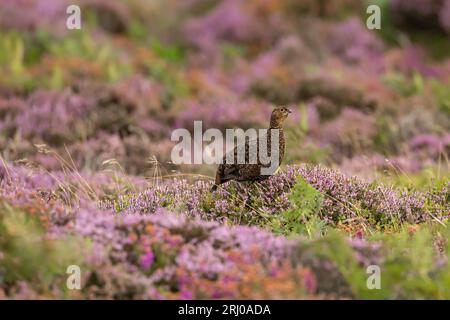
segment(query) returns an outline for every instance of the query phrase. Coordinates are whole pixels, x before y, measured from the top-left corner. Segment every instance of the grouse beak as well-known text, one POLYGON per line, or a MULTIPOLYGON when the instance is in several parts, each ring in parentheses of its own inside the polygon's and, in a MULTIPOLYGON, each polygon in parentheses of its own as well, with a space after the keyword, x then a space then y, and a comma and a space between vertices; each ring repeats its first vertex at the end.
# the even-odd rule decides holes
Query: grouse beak
POLYGON ((287 109, 288 113, 291 114, 293 112, 289 109, 287 109))

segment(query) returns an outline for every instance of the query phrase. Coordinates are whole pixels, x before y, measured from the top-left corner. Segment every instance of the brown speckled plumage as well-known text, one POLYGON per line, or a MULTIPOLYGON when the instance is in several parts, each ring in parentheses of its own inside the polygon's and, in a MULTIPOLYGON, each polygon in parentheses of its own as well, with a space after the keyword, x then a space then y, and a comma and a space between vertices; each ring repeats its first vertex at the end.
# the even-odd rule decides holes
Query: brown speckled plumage
POLYGON ((267 139, 267 145, 268 155, 270 158, 271 152, 271 130, 279 130, 278 135, 279 140, 278 149, 279 160, 278 164, 280 165, 284 156, 285 148, 285 141, 283 128, 283 124, 285 120, 291 112, 288 108, 282 107, 278 107, 273 110, 270 121, 270 125, 266 135, 257 138, 254 144, 247 142, 243 145, 236 146, 233 151, 234 155, 234 163, 226 163, 225 160, 227 155, 224 156, 223 161, 219 166, 216 173, 215 183, 211 190, 212 191, 216 190, 219 185, 231 180, 241 181, 259 181, 267 178, 271 175, 261 175, 261 168, 265 167, 269 167, 269 165, 263 165, 260 160, 260 156, 256 156, 257 162, 256 164, 250 164, 249 155, 253 152, 257 152, 253 146, 259 145, 260 139, 267 139), (245 163, 241 164, 236 163, 237 159, 238 150, 242 150, 242 148, 245 148, 245 163))

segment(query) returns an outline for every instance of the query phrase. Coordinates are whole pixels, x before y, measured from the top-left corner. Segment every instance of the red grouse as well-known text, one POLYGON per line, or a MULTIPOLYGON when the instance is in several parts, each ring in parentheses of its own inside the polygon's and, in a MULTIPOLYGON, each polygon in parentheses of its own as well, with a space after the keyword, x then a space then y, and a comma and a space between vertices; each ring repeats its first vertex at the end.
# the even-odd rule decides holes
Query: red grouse
POLYGON ((216 173, 215 183, 210 191, 215 191, 219 185, 231 180, 235 180, 240 182, 245 181, 260 181, 268 178, 271 174, 262 174, 262 169, 270 167, 267 162, 261 161, 261 156, 257 151, 258 148, 255 146, 260 146, 260 139, 267 139, 266 143, 267 149, 267 157, 271 157, 271 139, 273 130, 277 130, 275 137, 279 136, 278 150, 274 150, 278 153, 278 165, 280 165, 284 156, 285 148, 285 141, 283 129, 283 124, 285 120, 292 111, 285 107, 276 107, 271 114, 270 122, 270 126, 266 134, 257 138, 258 140, 246 141, 244 145, 237 145, 232 152, 234 155, 232 163, 226 163, 227 155, 223 156, 223 162, 219 166, 216 173), (237 162, 238 156, 238 152, 245 152, 245 162, 241 164, 237 162), (250 163, 249 159, 256 159, 256 162, 250 163))

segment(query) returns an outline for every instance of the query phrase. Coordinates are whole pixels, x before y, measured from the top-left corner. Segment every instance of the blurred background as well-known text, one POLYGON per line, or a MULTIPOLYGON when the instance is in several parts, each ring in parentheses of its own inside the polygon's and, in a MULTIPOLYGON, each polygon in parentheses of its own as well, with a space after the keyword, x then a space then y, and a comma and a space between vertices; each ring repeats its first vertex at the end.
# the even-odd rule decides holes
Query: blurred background
POLYGON ((203 128, 266 128, 273 105, 290 105, 295 112, 286 127, 287 145, 286 163, 322 163, 369 179, 394 177, 399 184, 405 177, 426 185, 431 177, 446 175, 449 170, 450 132, 450 0, 338 0, 178 0, 83 0, 0 0, 0 151, 5 160, 43 166, 49 170, 59 170, 60 164, 53 156, 37 150, 36 145, 44 144, 65 155, 69 153, 80 170, 98 171, 105 160, 116 159, 128 174, 150 176, 158 169, 163 175, 178 172, 212 175, 216 167, 205 165, 178 167, 170 163, 171 133, 175 128, 192 128, 194 120, 203 120, 203 128), (67 5, 78 4, 81 8, 82 30, 66 29, 67 5), (366 26, 368 4, 378 4, 381 9, 381 30, 369 30, 366 26))

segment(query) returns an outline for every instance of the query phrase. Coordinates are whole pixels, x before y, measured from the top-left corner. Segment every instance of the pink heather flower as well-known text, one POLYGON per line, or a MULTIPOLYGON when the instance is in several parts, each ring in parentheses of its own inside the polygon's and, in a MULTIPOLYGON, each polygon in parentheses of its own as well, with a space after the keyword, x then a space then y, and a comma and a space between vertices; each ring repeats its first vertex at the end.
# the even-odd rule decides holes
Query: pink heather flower
POLYGON ((182 290, 184 291, 180 292, 179 298, 182 300, 191 300, 195 297, 194 296, 192 292, 187 290, 182 290))
POLYGON ((280 269, 278 266, 275 266, 271 268, 269 274, 272 277, 274 277, 279 273, 280 269))
POLYGON ((217 290, 213 292, 212 297, 214 299, 218 299, 223 298, 224 294, 219 290, 217 290))
POLYGON ((443 5, 439 14, 439 17, 440 23, 443 29, 448 33, 450 33, 450 0, 446 0, 443 5))
POLYGON ((333 53, 338 55, 348 62, 358 62, 367 59, 374 61, 381 65, 383 64, 382 57, 380 54, 384 48, 383 43, 374 33, 369 31, 359 19, 351 18, 339 24, 335 27, 332 40, 331 38, 331 49, 333 53))
POLYGON ((439 71, 431 66, 428 65, 424 62, 426 55, 423 49, 419 47, 415 46, 409 46, 404 49, 403 56, 403 64, 406 71, 413 71, 418 72, 424 76, 431 77, 435 77, 439 75, 439 71))
POLYGON ((153 252, 149 251, 140 258, 140 264, 141 268, 145 270, 149 270, 153 263, 155 258, 153 252))
POLYGON ((361 239, 361 241, 364 237, 364 235, 362 231, 360 230, 359 230, 355 233, 354 237, 358 239, 361 239))
POLYGON ((436 153, 442 152, 444 147, 444 143, 446 143, 445 138, 445 137, 441 139, 441 137, 431 134, 421 134, 423 135, 418 135, 413 138, 410 140, 410 144, 412 149, 428 148, 429 149, 436 153))
POLYGON ((240 1, 230 0, 221 2, 217 7, 207 14, 203 16, 197 17, 188 21, 185 27, 187 39, 192 43, 206 52, 214 52, 217 48, 217 42, 224 39, 231 40, 241 40, 249 38, 249 18, 241 9, 240 1))
POLYGON ((313 293, 316 291, 317 287, 317 281, 314 275, 314 273, 308 270, 305 273, 303 278, 304 284, 306 288, 309 293, 313 293))
POLYGON ((68 5, 66 1, 44 0, 2 0, 0 14, 1 27, 3 28, 24 31, 40 29, 46 30, 58 35, 63 34, 67 31, 64 20, 66 6, 68 5))

